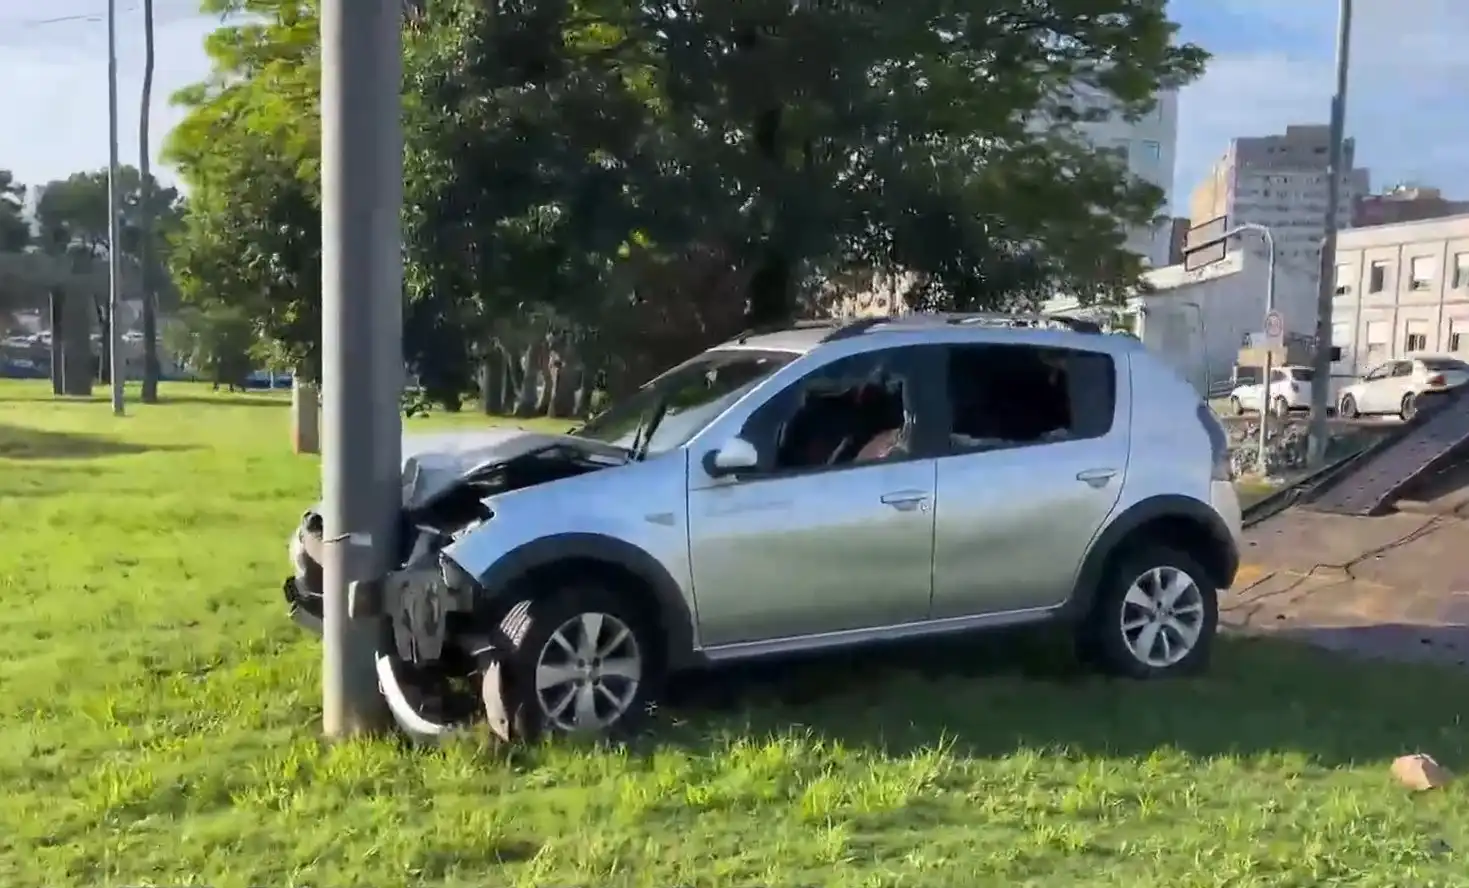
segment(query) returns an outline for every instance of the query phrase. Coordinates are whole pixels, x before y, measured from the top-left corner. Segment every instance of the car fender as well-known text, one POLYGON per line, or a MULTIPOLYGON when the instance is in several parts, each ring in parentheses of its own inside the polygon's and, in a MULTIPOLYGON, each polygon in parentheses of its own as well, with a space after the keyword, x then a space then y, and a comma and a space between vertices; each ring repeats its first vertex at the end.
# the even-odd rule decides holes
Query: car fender
POLYGON ((1221 589, 1230 587, 1238 570, 1239 552, 1226 521, 1207 504, 1192 497, 1176 494, 1160 494, 1139 501, 1128 507, 1111 520, 1097 536, 1080 567, 1072 594, 1063 609, 1063 614, 1068 618, 1082 619, 1090 612, 1097 590, 1105 578, 1105 571, 1112 556, 1128 543, 1134 531, 1155 520, 1173 518, 1190 520, 1203 527, 1211 540, 1227 554, 1221 575, 1213 578, 1221 589))
POLYGON ((595 561, 614 566, 638 578, 650 594, 657 608, 664 633, 671 666, 684 666, 691 659, 695 647, 694 614, 677 581, 658 559, 633 543, 602 533, 573 531, 552 534, 521 544, 500 557, 475 579, 484 600, 504 600, 512 593, 521 595, 520 582, 538 569, 573 560, 595 561))

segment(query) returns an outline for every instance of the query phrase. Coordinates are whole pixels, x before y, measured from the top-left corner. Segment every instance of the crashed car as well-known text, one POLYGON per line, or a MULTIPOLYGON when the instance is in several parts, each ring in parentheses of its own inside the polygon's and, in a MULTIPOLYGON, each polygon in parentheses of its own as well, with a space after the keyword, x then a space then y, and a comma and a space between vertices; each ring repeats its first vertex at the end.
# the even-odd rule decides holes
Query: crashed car
MULTIPOLYGON (((396 722, 412 736, 431 739, 480 717, 507 739, 541 733, 622 731, 638 722, 671 672, 732 661, 1055 621, 1069 623, 1086 660, 1113 674, 1146 678, 1198 671, 1206 665, 1217 624, 1217 597, 1237 571, 1240 519, 1224 432, 1194 389, 1132 340, 987 316, 914 316, 750 334, 690 358, 574 432, 551 434, 501 428, 405 438, 399 566, 382 583, 378 679, 396 722)), ((286 601, 303 623, 319 623, 323 529, 319 510, 310 509, 291 538, 286 601)))

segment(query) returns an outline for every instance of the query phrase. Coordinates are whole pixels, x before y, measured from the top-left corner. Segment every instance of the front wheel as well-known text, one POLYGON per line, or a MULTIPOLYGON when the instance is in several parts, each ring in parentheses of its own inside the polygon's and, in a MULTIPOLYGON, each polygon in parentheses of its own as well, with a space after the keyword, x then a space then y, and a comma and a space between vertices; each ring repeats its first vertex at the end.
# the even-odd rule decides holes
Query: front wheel
POLYGON ((1345 395, 1342 400, 1338 411, 1341 416, 1346 419, 1355 419, 1360 416, 1360 412, 1353 395, 1345 395))
POLYGON ((1079 642, 1084 656, 1105 672, 1124 677, 1147 679, 1200 672, 1207 667, 1218 622, 1218 590, 1204 569, 1193 557, 1166 546, 1150 544, 1139 547, 1118 559, 1099 590, 1090 615, 1080 628, 1079 642))
POLYGON ((628 597, 595 584, 583 582, 517 603, 502 621, 502 630, 509 645, 498 687, 485 686, 486 705, 494 709, 490 697, 498 695, 509 739, 528 738, 544 733, 602 736, 629 732, 646 713, 663 678, 662 655, 652 622, 628 597))
POLYGON ((1242 416, 1245 412, 1245 408, 1241 400, 1236 396, 1231 396, 1229 400, 1230 408, 1232 415, 1237 417, 1242 416))
POLYGON ((1273 406, 1273 412, 1276 417, 1287 417, 1290 412, 1290 407, 1288 401, 1283 397, 1276 397, 1273 406))

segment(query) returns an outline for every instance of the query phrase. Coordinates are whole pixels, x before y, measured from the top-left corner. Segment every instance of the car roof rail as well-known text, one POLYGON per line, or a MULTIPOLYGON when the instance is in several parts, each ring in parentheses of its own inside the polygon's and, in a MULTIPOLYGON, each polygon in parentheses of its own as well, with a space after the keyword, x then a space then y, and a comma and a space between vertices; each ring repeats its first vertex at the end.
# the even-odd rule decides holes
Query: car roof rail
POLYGON ((859 336, 873 327, 882 324, 891 322, 895 319, 884 316, 871 316, 857 319, 840 326, 822 339, 823 343, 838 341, 859 336))
POLYGON ((826 319, 808 319, 776 323, 749 328, 732 337, 732 341, 743 344, 753 337, 783 332, 791 330, 835 328, 841 323, 838 319, 828 318, 826 319))
POLYGON ((958 313, 946 315, 945 320, 947 324, 960 325, 1019 327, 1062 327, 1078 333, 1099 334, 1104 332, 1102 326, 1096 322, 1078 318, 1044 313, 1008 313, 979 312, 975 313, 958 313))

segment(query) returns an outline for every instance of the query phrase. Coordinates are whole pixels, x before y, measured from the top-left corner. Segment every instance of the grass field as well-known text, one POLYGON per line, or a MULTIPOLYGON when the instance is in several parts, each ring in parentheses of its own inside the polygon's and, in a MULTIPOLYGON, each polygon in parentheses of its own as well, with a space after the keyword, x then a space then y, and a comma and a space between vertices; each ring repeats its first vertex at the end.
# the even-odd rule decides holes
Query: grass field
POLYGON ((1222 646, 1211 678, 1141 687, 1075 676, 1043 640, 958 644, 892 656, 795 664, 684 688, 643 741, 619 750, 561 744, 504 752, 477 738, 427 752, 383 740, 327 746, 317 741, 318 648, 282 614, 283 537, 317 489, 315 461, 289 454, 281 399, 167 385, 175 401, 113 419, 105 401, 57 403, 37 384, 0 383, 0 884, 8 888, 79 885, 350 886, 661 886, 946 886, 1414 886, 1469 885, 1469 794, 1463 787, 1412 798, 1389 782, 1385 765, 1398 753, 1424 749, 1451 767, 1464 763, 1469 677, 1429 668, 1373 666, 1272 642, 1235 640, 1222 646))

